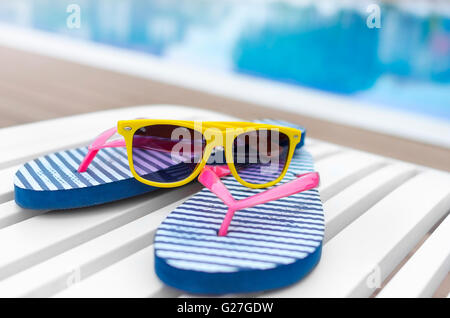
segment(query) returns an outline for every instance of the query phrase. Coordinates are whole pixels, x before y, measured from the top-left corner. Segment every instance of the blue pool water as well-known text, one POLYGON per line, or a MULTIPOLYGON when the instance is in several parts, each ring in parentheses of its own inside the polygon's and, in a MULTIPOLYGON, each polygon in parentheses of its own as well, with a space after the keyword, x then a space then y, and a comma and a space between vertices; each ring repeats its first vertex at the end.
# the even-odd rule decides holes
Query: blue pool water
POLYGON ((373 102, 385 107, 409 111, 450 121, 450 17, 440 9, 419 14, 393 5, 381 4, 381 28, 369 28, 366 23, 368 15, 363 5, 340 7, 336 5, 303 4, 281 1, 179 0, 102 0, 67 1, 59 0, 2 0, 0 4, 0 21, 129 49, 215 69, 234 71, 353 97, 358 100, 373 102), (72 3, 80 4, 81 11, 81 25, 79 29, 68 29, 66 22, 68 15, 65 8, 72 3))

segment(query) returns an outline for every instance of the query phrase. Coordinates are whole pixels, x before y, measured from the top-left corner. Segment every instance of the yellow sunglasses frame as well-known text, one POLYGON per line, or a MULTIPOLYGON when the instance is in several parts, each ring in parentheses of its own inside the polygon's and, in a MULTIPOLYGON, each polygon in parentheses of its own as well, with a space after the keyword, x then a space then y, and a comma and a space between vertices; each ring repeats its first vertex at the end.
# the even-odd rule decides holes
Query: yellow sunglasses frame
POLYGON ((286 173, 294 153, 296 146, 301 141, 301 131, 295 128, 249 122, 232 122, 210 121, 195 121, 173 120, 147 119, 137 119, 133 120, 122 120, 117 123, 117 132, 124 137, 126 145, 129 164, 130 169, 134 177, 139 181, 148 185, 163 188, 179 187, 188 183, 198 176, 201 171, 206 164, 212 152, 215 147, 224 147, 226 161, 232 175, 243 185, 250 188, 264 188, 272 186, 282 180, 286 173), (141 128, 153 125, 170 125, 188 128, 202 133, 206 141, 206 144, 202 158, 195 169, 190 176, 183 180, 170 183, 164 183, 156 182, 145 179, 138 175, 134 168, 133 157, 133 137, 136 131, 141 128), (259 129, 275 129, 287 135, 289 139, 289 151, 286 164, 282 172, 278 178, 266 184, 255 184, 247 182, 240 177, 237 171, 234 163, 232 150, 234 139, 241 134, 259 129))

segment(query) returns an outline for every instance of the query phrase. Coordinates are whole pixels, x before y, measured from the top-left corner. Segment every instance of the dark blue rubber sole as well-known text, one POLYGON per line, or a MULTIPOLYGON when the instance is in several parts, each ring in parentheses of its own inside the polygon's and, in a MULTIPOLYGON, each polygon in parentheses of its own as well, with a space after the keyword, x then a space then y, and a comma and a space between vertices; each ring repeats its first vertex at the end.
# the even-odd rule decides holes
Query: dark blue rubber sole
POLYGON ((240 271, 229 273, 212 273, 197 271, 191 271, 178 269, 167 264, 165 260, 155 255, 155 271, 160 280, 169 286, 188 292, 198 294, 212 294, 245 293, 258 292, 285 287, 297 282, 311 272, 320 261, 322 249, 322 243, 316 250, 307 257, 296 261, 287 265, 278 266, 272 269, 240 271))
POLYGON ((159 189, 142 183, 133 178, 95 186, 75 189, 51 191, 38 191, 25 189, 15 186, 15 200, 17 204, 23 208, 29 209, 44 210, 69 209, 85 207, 97 205, 115 201, 135 196, 150 192, 159 189))

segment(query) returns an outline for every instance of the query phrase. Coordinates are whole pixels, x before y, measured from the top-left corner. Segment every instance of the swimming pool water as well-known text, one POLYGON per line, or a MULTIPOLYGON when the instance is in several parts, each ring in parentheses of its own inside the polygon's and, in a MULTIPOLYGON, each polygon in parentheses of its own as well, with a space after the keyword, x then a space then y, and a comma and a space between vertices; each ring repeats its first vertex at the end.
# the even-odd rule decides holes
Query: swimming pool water
POLYGON ((450 121, 450 19, 448 15, 437 10, 419 13, 392 5, 381 4, 381 28, 369 28, 366 22, 368 15, 365 5, 358 3, 353 6, 323 5, 323 1, 315 4, 304 1, 300 4, 282 1, 180 0, 158 0, 145 1, 135 0, 97 1, 5 0, 0 3, 0 21, 133 50, 215 69, 234 71, 353 97, 359 100, 373 102, 384 107, 409 111, 450 121), (81 11, 81 28, 69 29, 65 21, 69 15, 65 10, 70 3, 79 4, 81 11))

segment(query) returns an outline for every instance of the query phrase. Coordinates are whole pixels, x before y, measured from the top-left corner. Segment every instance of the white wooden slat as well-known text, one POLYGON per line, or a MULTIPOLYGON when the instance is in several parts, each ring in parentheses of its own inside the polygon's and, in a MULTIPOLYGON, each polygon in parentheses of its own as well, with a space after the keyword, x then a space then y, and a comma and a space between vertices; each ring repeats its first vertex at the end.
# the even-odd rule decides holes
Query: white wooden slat
POLYGON ((386 166, 357 181, 324 203, 324 207, 326 223, 326 228, 324 242, 326 242, 332 238, 337 234, 345 227, 356 219, 382 198, 417 173, 417 167, 406 163, 396 163, 386 166))
POLYGON ((153 244, 115 264, 79 283, 74 285, 62 292, 55 295, 55 297, 170 297, 178 295, 179 291, 166 286, 159 280, 154 271, 154 257, 153 244))
POLYGON ((23 209, 17 205, 14 201, 9 201, 4 203, 0 204, 0 230, 10 225, 14 224, 41 214, 45 213, 47 211, 41 210, 29 210, 23 209))
POLYGON ((342 149, 336 146, 326 143, 320 142, 316 142, 313 146, 309 147, 306 148, 310 154, 311 154, 315 161, 325 158, 343 151, 342 149))
POLYGON ((1 170, 0 171, 0 203, 2 203, 13 199, 13 190, 14 176, 16 172, 20 166, 16 164, 16 166, 11 167, 1 170))
POLYGON ((273 292, 264 294, 265 297, 366 297, 372 293, 436 222, 447 213, 450 202, 450 179, 447 174, 431 171, 420 174, 403 184, 371 208, 332 239, 324 246, 322 258, 316 269, 303 280, 292 286, 273 292))
POLYGON ((46 213, 7 227, 0 230, 0 280, 5 278, 87 241, 160 208, 190 195, 198 189, 194 183, 180 188, 153 192, 133 199, 123 200, 115 203, 83 209, 63 211, 54 211, 46 213))
POLYGON ((103 131, 116 125, 118 120, 144 117, 149 118, 161 118, 195 120, 195 119, 214 120, 236 120, 236 118, 220 113, 199 109, 193 110, 192 108, 179 106, 167 105, 155 105, 151 106, 140 106, 97 112, 51 120, 0 129, 0 148, 9 150, 2 152, 0 159, 0 169, 17 163, 25 161, 43 154, 56 151, 62 149, 66 149, 83 145, 94 138, 103 131))
POLYGON ((306 137, 304 144, 306 147, 310 147, 314 146, 317 141, 314 139, 308 137, 307 139, 306 137))
POLYGON ((346 152, 327 157, 324 159, 316 163, 315 169, 320 172, 321 184, 319 188, 322 201, 325 202, 334 195, 342 190, 346 187, 362 177, 380 168, 385 162, 385 160, 377 156, 355 151, 346 151, 346 152), (328 182, 326 188, 322 185, 324 181, 328 182))
POLYGON ((307 138, 305 141, 305 146, 307 146, 309 148, 314 147, 317 145, 327 145, 334 148, 334 149, 345 150, 349 150, 349 148, 331 143, 326 141, 316 139, 308 137, 307 138))
MULTIPOLYGON (((112 264, 152 244, 155 231, 166 215, 182 202, 185 198, 158 210, 91 240, 8 278, 0 282, 0 297, 48 297, 67 288, 77 279, 83 280, 112 264)), ((151 266, 146 270, 153 270, 151 266)))
POLYGON ((431 297, 444 279, 450 270, 450 216, 447 217, 417 251, 395 275, 380 292, 377 297, 431 297))

